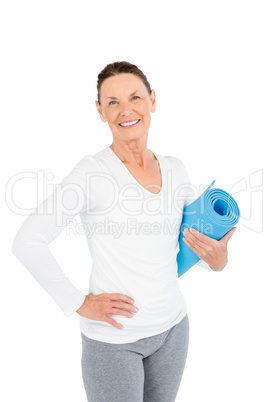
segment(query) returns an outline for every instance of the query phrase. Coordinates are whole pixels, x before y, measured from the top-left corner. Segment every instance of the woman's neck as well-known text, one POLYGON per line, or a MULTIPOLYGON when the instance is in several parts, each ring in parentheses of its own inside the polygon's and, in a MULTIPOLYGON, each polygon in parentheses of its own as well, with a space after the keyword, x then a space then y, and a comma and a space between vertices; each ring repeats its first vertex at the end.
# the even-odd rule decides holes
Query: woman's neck
POLYGON ((136 166, 141 168, 145 168, 153 159, 155 159, 154 155, 151 151, 147 149, 146 144, 136 144, 124 145, 113 142, 110 146, 112 150, 124 164, 129 165, 134 167, 136 166))

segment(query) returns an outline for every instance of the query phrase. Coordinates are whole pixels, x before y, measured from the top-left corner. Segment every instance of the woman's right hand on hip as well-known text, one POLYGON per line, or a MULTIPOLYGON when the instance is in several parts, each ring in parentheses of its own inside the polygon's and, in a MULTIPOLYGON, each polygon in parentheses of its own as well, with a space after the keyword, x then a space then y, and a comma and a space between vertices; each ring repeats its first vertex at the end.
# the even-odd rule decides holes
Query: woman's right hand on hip
POLYGON ((114 326, 119 329, 123 329, 122 325, 110 317, 111 314, 116 315, 121 315, 132 318, 138 310, 134 305, 134 300, 128 296, 123 294, 117 293, 104 293, 97 295, 93 295, 91 292, 88 296, 87 294, 84 302, 76 312, 81 316, 91 319, 100 321, 104 321, 114 326))

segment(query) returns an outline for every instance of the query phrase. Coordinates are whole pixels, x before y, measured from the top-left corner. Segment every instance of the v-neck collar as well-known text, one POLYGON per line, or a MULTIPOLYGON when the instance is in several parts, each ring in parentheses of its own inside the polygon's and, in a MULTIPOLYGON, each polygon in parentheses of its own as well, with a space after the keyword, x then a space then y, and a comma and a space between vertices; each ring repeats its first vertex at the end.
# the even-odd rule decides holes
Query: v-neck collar
POLYGON ((111 153, 115 158, 123 167, 131 177, 134 182, 138 184, 138 186, 144 190, 144 191, 152 196, 158 196, 162 195, 163 191, 163 188, 165 184, 164 172, 162 163, 161 159, 158 154, 153 152, 153 154, 157 160, 159 164, 161 176, 162 185, 159 193, 153 193, 148 190, 139 183, 130 172, 125 165, 121 160, 110 147, 109 145, 106 149, 111 153))

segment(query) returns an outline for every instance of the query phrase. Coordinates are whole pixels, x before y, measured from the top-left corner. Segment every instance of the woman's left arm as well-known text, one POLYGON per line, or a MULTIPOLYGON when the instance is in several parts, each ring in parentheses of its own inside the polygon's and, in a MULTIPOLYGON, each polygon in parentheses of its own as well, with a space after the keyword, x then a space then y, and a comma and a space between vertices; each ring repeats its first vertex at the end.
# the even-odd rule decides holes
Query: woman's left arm
POLYGON ((232 227, 220 240, 215 240, 193 228, 183 230, 183 240, 198 256, 202 260, 209 265, 209 267, 215 271, 221 271, 226 265, 228 261, 228 254, 227 245, 230 239, 236 230, 236 227, 232 227))

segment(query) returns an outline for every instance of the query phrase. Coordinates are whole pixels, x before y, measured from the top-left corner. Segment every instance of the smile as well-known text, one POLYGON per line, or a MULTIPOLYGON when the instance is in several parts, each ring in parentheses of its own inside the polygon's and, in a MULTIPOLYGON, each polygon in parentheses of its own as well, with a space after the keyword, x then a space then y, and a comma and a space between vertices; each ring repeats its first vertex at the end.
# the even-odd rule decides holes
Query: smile
POLYGON ((139 118, 138 120, 136 120, 126 123, 119 123, 120 126, 124 128, 132 127, 138 124, 140 120, 139 118))

